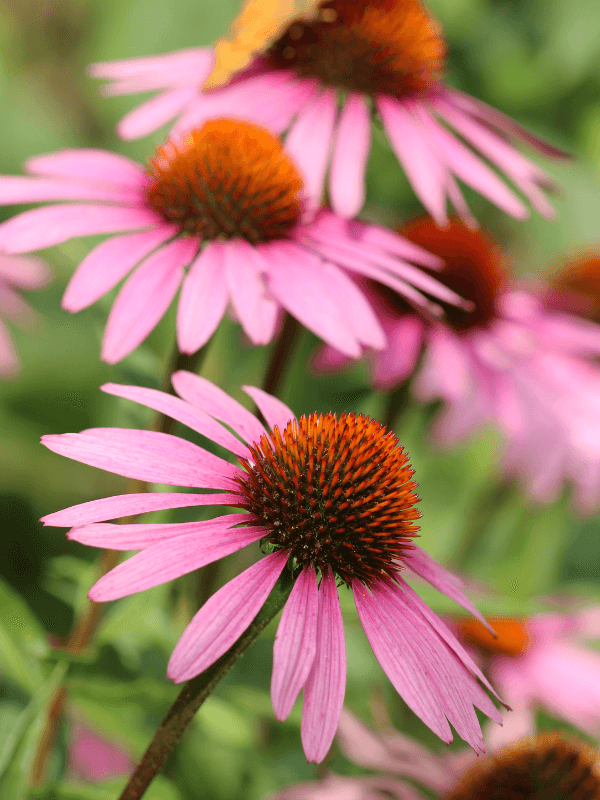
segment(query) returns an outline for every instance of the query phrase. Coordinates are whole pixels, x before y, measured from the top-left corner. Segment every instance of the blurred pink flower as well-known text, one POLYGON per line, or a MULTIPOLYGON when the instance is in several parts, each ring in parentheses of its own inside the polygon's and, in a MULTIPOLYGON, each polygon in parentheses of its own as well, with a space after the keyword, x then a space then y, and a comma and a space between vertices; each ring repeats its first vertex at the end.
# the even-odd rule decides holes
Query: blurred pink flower
POLYGON ((441 226, 447 222, 446 198, 467 221, 472 219, 456 179, 460 179, 509 214, 521 220, 530 214, 527 207, 487 164, 487 160, 506 176, 544 217, 556 214, 542 190, 553 188, 548 173, 518 153, 509 140, 527 144, 547 156, 562 157, 566 154, 542 141, 492 107, 445 85, 441 80, 447 51, 440 27, 419 0, 332 0, 323 3, 315 20, 295 19, 272 46, 224 87, 202 91, 212 71, 214 55, 210 47, 184 50, 165 55, 96 64, 91 67, 92 76, 110 81, 104 92, 113 96, 154 90, 160 93, 127 115, 117 128, 124 139, 141 137, 179 116, 174 131, 181 133, 212 117, 232 114, 259 122, 279 133, 289 128, 286 145, 299 162, 306 166, 310 186, 319 197, 329 168, 329 195, 334 212, 352 218, 362 207, 365 196, 365 171, 370 148, 371 103, 377 112, 396 155, 422 204, 441 226), (344 92, 343 106, 338 113, 339 92, 344 92))
POLYGON ((0 204, 63 200, 74 201, 26 211, 0 225, 0 248, 12 253, 32 251, 92 234, 123 233, 98 245, 83 259, 67 288, 62 305, 73 313, 94 303, 133 270, 120 291, 109 315, 102 347, 102 359, 115 364, 136 348, 157 325, 182 284, 177 316, 177 334, 180 351, 192 354, 211 337, 230 302, 246 333, 255 344, 266 344, 274 335, 279 309, 285 308, 311 330, 341 351, 358 358, 362 345, 380 349, 385 343, 383 332, 367 301, 347 274, 353 272, 375 278, 406 297, 411 304, 427 308, 433 305, 420 292, 424 291, 447 302, 461 302, 457 295, 407 261, 435 267, 439 260, 396 235, 372 225, 345 222, 324 209, 314 217, 300 172, 277 138, 264 129, 251 124, 222 119, 207 123, 176 144, 172 140, 158 150, 147 169, 123 156, 100 150, 68 150, 31 159, 25 167, 33 176, 0 177, 0 204))
POLYGON ((535 732, 535 707, 540 704, 551 713, 592 736, 600 736, 600 652, 589 647, 589 639, 600 639, 600 605, 576 613, 566 614, 542 614, 526 618, 489 618, 497 634, 496 640, 476 621, 466 620, 457 624, 457 635, 468 647, 483 656, 487 665, 486 671, 512 708, 512 712, 505 716, 503 729, 491 726, 485 739, 496 749, 535 732))
MULTIPOLYGON (((447 447, 458 443, 486 424, 496 425, 504 435, 503 473, 522 481, 532 499, 543 504, 554 501, 567 481, 574 485, 573 503, 582 514, 593 511, 600 501, 600 371, 596 360, 600 352, 600 325, 547 306, 545 289, 508 281, 500 249, 483 231, 472 232, 455 219, 446 230, 439 230, 432 219, 422 218, 403 228, 404 237, 427 248, 446 262, 438 278, 474 304, 473 312, 448 307, 444 320, 432 325, 411 313, 402 299, 375 284, 360 284, 379 317, 389 345, 379 353, 369 352, 375 387, 392 389, 416 372, 412 387, 415 397, 425 403, 439 398, 446 404, 434 422, 433 435, 437 442, 447 447)), ((313 364, 318 371, 329 371, 350 364, 349 359, 330 347, 319 351, 313 364)))
POLYGON ((443 797, 447 800, 508 800, 514 798, 556 798, 562 800, 596 800, 600 795, 600 776, 597 750, 559 731, 543 732, 534 737, 522 739, 482 759, 465 750, 437 753, 389 726, 375 731, 344 709, 342 713, 336 739, 343 754, 351 763, 376 774, 356 776, 344 776, 329 772, 322 780, 302 783, 288 787, 271 796, 271 800, 422 800, 424 796, 414 784, 428 791, 427 796, 443 797), (538 791, 530 792, 532 783, 538 791))
POLYGON ((19 369, 19 360, 12 341, 9 331, 2 318, 6 318, 22 327, 26 327, 36 322, 37 314, 20 296, 19 291, 39 289, 46 285, 51 275, 46 264, 38 259, 30 257, 22 257, 10 255, 0 252, 0 376, 7 377, 15 374, 19 369))
POLYGON ((127 477, 155 483, 220 490, 218 494, 155 493, 118 496, 90 502, 44 517, 45 525, 73 526, 69 538, 95 547, 142 551, 101 578, 88 594, 93 601, 114 600, 179 577, 262 539, 270 553, 220 589, 201 607, 178 642, 169 662, 168 675, 178 683, 199 675, 227 651, 253 620, 286 567, 294 572, 295 583, 281 617, 275 641, 271 692, 276 718, 286 719, 300 691, 304 687, 302 738, 307 760, 319 762, 326 756, 336 729, 345 691, 346 661, 343 625, 336 581, 351 587, 361 623, 381 666, 408 705, 444 742, 453 740, 449 723, 477 752, 484 747, 474 705, 499 723, 502 718, 477 679, 492 693, 493 689, 450 631, 402 578, 415 573, 485 622, 460 588, 460 582, 411 541, 417 531, 413 471, 395 436, 379 423, 361 415, 312 414, 297 421, 286 405, 258 388, 244 387, 270 426, 270 432, 251 413, 209 381, 187 372, 176 372, 171 380, 180 398, 150 389, 109 384, 103 390, 163 412, 238 456, 238 467, 186 440, 160 432, 109 428, 43 437, 43 443, 54 452, 127 477), (161 509, 205 505, 235 506, 243 509, 205 522, 111 525, 103 520, 161 509))
POLYGON ((136 765, 123 748, 79 722, 73 721, 70 725, 70 740, 68 750, 68 757, 67 772, 69 778, 90 783, 99 782, 130 773, 136 765))

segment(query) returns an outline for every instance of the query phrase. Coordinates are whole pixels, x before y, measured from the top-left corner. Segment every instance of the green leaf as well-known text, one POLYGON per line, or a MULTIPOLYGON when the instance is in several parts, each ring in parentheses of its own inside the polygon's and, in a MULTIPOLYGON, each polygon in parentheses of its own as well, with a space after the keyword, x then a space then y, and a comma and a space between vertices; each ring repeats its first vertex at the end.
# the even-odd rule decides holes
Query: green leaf
MULTIPOLYGON (((126 778, 116 780, 112 780, 93 785, 70 781, 55 784, 51 786, 29 792, 28 800, 114 800, 119 796, 125 785, 126 778)), ((181 795, 173 783, 164 776, 157 776, 144 795, 144 800, 181 800, 181 795)))
POLYGON ((48 705, 54 701, 56 691, 63 681, 67 668, 67 664, 59 663, 55 667, 51 675, 41 686, 30 702, 15 721, 12 732, 9 736, 0 755, 0 797, 12 800, 21 800, 26 797, 27 786, 41 739, 46 730, 48 705))
POLYGON ((43 676, 40 661, 48 655, 50 648, 43 628, 29 607, 7 582, 0 580, 0 660, 4 677, 14 682, 30 694, 38 688, 43 676))

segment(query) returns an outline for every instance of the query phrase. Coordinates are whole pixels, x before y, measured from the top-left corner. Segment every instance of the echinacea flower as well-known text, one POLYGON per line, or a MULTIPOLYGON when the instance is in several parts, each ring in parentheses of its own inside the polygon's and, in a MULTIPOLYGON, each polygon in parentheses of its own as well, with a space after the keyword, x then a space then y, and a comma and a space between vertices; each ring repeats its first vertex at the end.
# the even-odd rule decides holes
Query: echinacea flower
POLYGON ((336 730, 345 692, 346 656, 338 584, 351 588, 362 626, 385 673, 412 710, 446 743, 453 739, 449 724, 478 752, 484 747, 474 706, 499 723, 501 716, 477 680, 494 691, 462 646, 403 578, 415 573, 485 622, 460 589, 460 582, 412 542, 417 531, 413 471, 396 437, 378 422, 360 414, 314 414, 297 419, 283 403, 257 388, 245 387, 269 425, 269 431, 251 413, 210 382, 187 372, 176 372, 171 381, 180 398, 150 389, 109 384, 103 390, 161 411, 237 455, 239 467, 186 440, 161 432, 107 428, 43 437, 43 443, 55 453, 138 480, 220 491, 212 494, 162 493, 113 497, 86 503, 45 517, 45 524, 73 526, 69 538, 98 547, 141 551, 100 579, 88 594, 93 601, 114 600, 177 578, 260 540, 268 554, 217 591, 199 610, 174 648, 167 674, 177 682, 188 680, 207 669, 237 640, 256 616, 285 568, 292 571, 295 581, 281 617, 275 641, 271 693, 276 717, 285 720, 303 687, 302 741, 308 761, 320 762, 326 755, 336 730), (161 509, 220 504, 242 509, 205 522, 110 524, 103 520, 161 509))
POLYGON ((67 773, 69 778, 83 781, 87 783, 95 783, 103 781, 130 773, 135 765, 131 758, 122 746, 100 734, 79 721, 72 720, 69 725, 69 742, 67 756, 67 773))
POLYGON ((371 141, 371 106, 376 110, 394 151, 420 201, 440 225, 447 224, 447 198, 466 221, 472 219, 456 179, 467 184, 513 217, 523 219, 530 213, 526 205, 486 162, 490 163, 506 176, 543 216, 550 218, 555 212, 542 190, 553 188, 548 174, 513 147, 511 140, 527 144, 546 156, 565 157, 564 153, 532 135, 513 120, 484 103, 445 85, 442 79, 447 51, 440 27, 419 0, 329 0, 320 4, 318 14, 293 20, 270 46, 225 86, 202 91, 212 72, 214 55, 210 48, 191 49, 166 55, 95 64, 90 70, 93 77, 107 79, 106 93, 114 95, 156 90, 160 93, 127 115, 119 125, 119 133, 126 139, 141 137, 179 115, 174 131, 182 132, 214 116, 234 114, 261 123, 278 133, 288 129, 287 145, 298 161, 306 166, 314 193, 320 195, 329 169, 329 196, 334 212, 353 218, 359 211, 365 199, 365 172, 371 141))
POLYGON ((375 731, 344 709, 336 738, 341 750, 351 763, 368 770, 372 774, 345 776, 330 772, 321 780, 292 785, 272 796, 270 800, 415 800, 424 800, 424 796, 416 787, 422 787, 431 796, 445 800, 600 800, 600 774, 599 755, 596 749, 560 731, 545 731, 512 744, 483 758, 459 751, 436 753, 389 726, 375 731))
POLYGON ((31 159, 25 167, 31 176, 0 177, 0 204, 63 200, 73 201, 26 211, 0 225, 0 250, 19 254, 61 243, 75 237, 118 232, 92 250, 79 265, 63 297, 63 307, 73 313, 92 304, 132 272, 120 291, 109 315, 102 347, 102 359, 115 364, 137 347, 156 326, 182 285, 177 314, 177 335, 180 352, 193 354, 212 336, 230 302, 246 333, 255 345, 269 342, 274 335, 279 309, 284 308, 325 341, 356 358, 365 344, 378 349, 385 344, 383 333, 367 301, 348 275, 348 271, 377 278, 418 306, 431 307, 421 290, 446 301, 461 303, 460 298, 406 260, 435 267, 439 260, 379 227, 344 221, 324 209, 315 218, 300 170, 275 135, 254 124, 219 118, 159 148, 146 168, 120 155, 100 150, 67 150, 31 159))
POLYGON ((589 646, 590 639, 600 639, 600 608, 593 607, 577 613, 559 614, 553 613, 536 615, 528 618, 489 618, 498 636, 494 639, 478 621, 463 620, 457 623, 457 635, 468 648, 484 658, 487 666, 486 671, 512 708, 512 712, 505 717, 505 724, 501 731, 495 727, 489 731, 490 743, 498 747, 535 732, 535 707, 540 706, 579 729, 593 736, 600 735, 600 654, 589 646))
MULTIPOLYGON (((444 319, 432 325, 411 313, 400 297, 379 286, 363 286, 377 312, 390 345, 379 353, 370 352, 374 383, 382 389, 396 386, 416 371, 412 393, 423 402, 441 399, 445 406, 434 423, 433 436, 442 445, 456 444, 484 425, 492 424, 501 430, 504 440, 504 474, 522 480, 531 498, 540 503, 553 502, 567 481, 574 485, 574 503, 580 512, 589 513, 600 503, 600 370, 596 361, 600 351, 600 326, 594 322, 549 306, 547 289, 510 279, 501 249, 484 231, 473 231, 454 218, 446 230, 440 230, 430 218, 420 218, 401 229, 404 237, 443 258, 445 265, 438 278, 474 304, 471 311, 447 307, 444 319)), ((337 369, 349 360, 329 348, 317 355, 315 366, 321 370, 337 369)))
POLYGON ((39 289, 47 284, 49 277, 49 269, 45 263, 38 259, 30 257, 22 257, 10 255, 0 252, 0 376, 9 376, 15 374, 19 368, 19 360, 12 341, 9 331, 2 318, 3 317, 21 326, 27 326, 36 321, 37 315, 28 303, 22 299, 19 292, 23 290, 32 290, 39 289))

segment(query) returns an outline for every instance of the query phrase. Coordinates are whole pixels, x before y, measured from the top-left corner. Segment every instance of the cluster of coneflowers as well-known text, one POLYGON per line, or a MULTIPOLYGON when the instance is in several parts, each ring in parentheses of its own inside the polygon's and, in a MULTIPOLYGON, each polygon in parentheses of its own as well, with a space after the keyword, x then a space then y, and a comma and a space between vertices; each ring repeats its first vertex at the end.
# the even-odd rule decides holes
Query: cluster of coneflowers
MULTIPOLYGON (((45 277, 40 263, 27 254, 82 236, 111 234, 84 257, 64 293, 63 308, 72 313, 88 307, 124 280, 108 317, 100 357, 112 365, 139 347, 178 295, 176 338, 179 353, 193 355, 206 345, 228 311, 255 346, 285 337, 290 316, 324 341, 313 362, 317 370, 337 370, 367 354, 374 388, 392 390, 410 378, 417 401, 443 400, 432 433, 443 444, 457 443, 481 425, 495 424, 504 434, 504 471, 522 481, 533 499, 549 503, 569 482, 577 508, 590 512, 600 501, 600 329, 587 306, 574 306, 584 269, 567 274, 560 289, 516 281, 503 251, 475 221, 460 190, 459 180, 517 219, 528 217, 530 205, 546 218, 555 214, 546 196, 552 178, 515 148, 517 142, 552 157, 564 156, 494 109, 443 84, 446 48, 440 27, 420 0, 329 0, 305 5, 296 18, 272 19, 265 44, 219 84, 218 47, 94 65, 92 75, 107 80, 106 93, 158 92, 119 123, 122 138, 138 138, 172 121, 169 139, 142 165, 115 153, 92 149, 66 150, 29 159, 22 177, 0 176, 0 204, 43 203, 0 224, 0 298, 3 311, 20 315, 20 300, 9 285, 30 289, 45 277), (378 121, 427 215, 395 230, 356 219, 365 201, 365 175, 373 123, 378 121)), ((224 657, 245 634, 284 575, 290 586, 275 638, 271 692, 276 718, 285 719, 303 689, 302 742, 308 761, 321 762, 331 746, 342 711, 347 672, 339 592, 351 591, 363 629, 382 668, 407 705, 446 743, 452 740, 451 726, 477 753, 485 750, 476 708, 498 723, 503 719, 489 694, 501 702, 460 633, 436 616, 410 585, 415 574, 452 599, 489 628, 456 579, 416 544, 418 512, 412 467, 391 426, 357 413, 313 413, 299 418, 281 401, 258 387, 243 387, 259 411, 260 419, 204 377, 181 369, 171 376, 174 393, 108 383, 102 390, 155 410, 219 446, 220 456, 164 430, 99 429, 44 437, 43 443, 56 453, 143 483, 186 487, 194 492, 138 492, 92 501, 46 516, 48 525, 71 526, 69 538, 95 547, 139 552, 100 578, 89 593, 94 602, 114 600, 182 576, 246 547, 253 547, 257 561, 211 596, 192 619, 171 655, 167 675, 177 683, 194 679, 224 657), (150 511, 213 505, 225 512, 211 519, 184 523, 130 521, 150 511)), ((14 363, 0 327, 0 364, 14 363)), ((451 798, 484 796, 456 789, 451 798)))

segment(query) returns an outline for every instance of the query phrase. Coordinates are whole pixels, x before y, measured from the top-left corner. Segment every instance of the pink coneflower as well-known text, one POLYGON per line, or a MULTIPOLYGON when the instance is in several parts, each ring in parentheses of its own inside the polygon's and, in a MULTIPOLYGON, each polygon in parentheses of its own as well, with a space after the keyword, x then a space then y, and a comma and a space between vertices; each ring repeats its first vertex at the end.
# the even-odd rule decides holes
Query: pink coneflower
POLYGON ((69 778, 90 783, 95 783, 128 774, 135 766, 134 762, 122 746, 106 738, 80 722, 74 721, 70 723, 67 771, 69 778))
POLYGON ((3 317, 22 327, 26 327, 37 321, 37 315, 28 303, 23 300, 19 293, 22 290, 32 290, 39 289, 46 285, 49 279, 49 269, 45 263, 36 258, 7 255, 0 252, 0 376, 7 377, 13 375, 18 372, 20 363, 8 329, 2 318, 3 317))
POLYGON ((428 790, 428 795, 447 800, 600 800, 600 774, 597 750, 560 731, 545 731, 534 737, 523 739, 481 760, 460 751, 438 754, 390 727, 374 731, 345 710, 341 717, 337 740, 341 750, 350 762, 373 774, 344 776, 329 772, 322 780, 290 786, 272 796, 271 800, 397 800, 424 800, 424 796, 415 786, 428 790))
POLYGON ((267 555, 215 593, 199 610, 174 649, 167 674, 178 683, 203 672, 229 649, 256 616, 284 569, 291 570, 296 580, 281 617, 275 642, 271 691, 276 717, 286 719, 302 687, 304 691, 302 738, 307 760, 321 762, 330 747, 343 703, 346 668, 344 634, 337 584, 351 588, 362 626, 385 673, 412 710, 446 743, 452 739, 449 721, 474 750, 483 750, 481 733, 474 706, 498 722, 501 716, 476 679, 493 691, 463 647, 402 577, 415 573, 484 621, 459 587, 461 583, 412 542, 417 531, 413 471, 396 437, 378 422, 360 414, 312 414, 297 420, 284 404, 259 389, 246 387, 271 429, 267 431, 253 415, 209 381, 187 372, 176 372, 172 382, 181 399, 154 390, 108 384, 103 390, 161 411, 207 437, 238 457, 238 467, 181 438, 153 431, 106 429, 43 437, 44 445, 63 455, 134 479, 222 491, 218 494, 154 494, 121 496, 90 502, 45 517, 46 524, 74 527, 68 536, 74 540, 104 548, 142 551, 101 578, 89 593, 94 601, 114 600, 179 577, 262 539, 267 555), (105 524, 103 520, 155 510, 198 505, 227 505, 242 509, 208 521, 167 524, 105 524), (227 424, 243 441, 220 424, 227 424))
POLYGON ((600 654, 588 646, 589 639, 600 639, 600 607, 594 607, 574 614, 542 614, 527 618, 493 618, 489 620, 498 636, 494 639, 479 622, 467 620, 458 623, 458 635, 465 644, 483 656, 487 664, 486 670, 513 709, 505 718, 505 725, 501 731, 495 728, 489 730, 489 742, 497 748, 535 731, 535 710, 539 704, 555 715, 593 736, 600 734, 600 654))
POLYGON ((32 177, 0 177, 0 204, 61 200, 76 201, 27 211, 0 225, 0 250, 22 253, 58 244, 73 237, 123 232, 97 246, 82 260, 63 297, 63 307, 72 313, 91 305, 134 270, 123 286, 109 315, 102 348, 102 359, 115 364, 140 344, 159 322, 182 284, 177 316, 177 335, 180 352, 194 353, 210 338, 230 304, 253 344, 267 344, 274 334, 279 310, 284 307, 303 324, 341 351, 357 358, 363 344, 379 349, 386 341, 373 311, 346 271, 372 276, 404 295, 413 305, 430 306, 421 289, 450 302, 462 302, 456 295, 405 260, 433 266, 439 261, 401 238, 375 226, 346 222, 328 211, 306 210, 312 201, 297 167, 278 139, 260 126, 221 118, 159 148, 146 168, 120 155, 100 150, 68 150, 31 159, 26 166, 32 177))
POLYGON ((224 88, 201 90, 214 67, 211 48, 190 49, 167 55, 96 64, 90 74, 110 81, 105 92, 114 95, 156 90, 161 93, 126 116, 118 127, 123 138, 138 138, 180 115, 174 130, 184 131, 215 115, 235 114, 262 123, 279 133, 288 129, 288 148, 309 171, 311 187, 320 194, 329 169, 329 195, 333 210, 351 218, 360 210, 365 198, 365 170, 370 148, 371 106, 376 110, 395 153, 422 204, 440 225, 447 223, 446 198, 466 220, 472 220, 456 179, 470 186, 511 215, 522 220, 530 214, 526 205, 497 175, 487 161, 505 175, 543 216, 552 217, 555 213, 541 189, 553 188, 548 174, 519 153, 509 140, 527 143, 545 155, 563 158, 565 154, 535 137, 511 119, 482 102, 449 87, 441 81, 447 49, 439 26, 419 0, 332 0, 322 3, 316 17, 294 19, 269 48, 224 88), (338 113, 340 92, 344 101, 338 113))
MULTIPOLYGON (((455 444, 486 423, 498 426, 504 435, 504 473, 522 481, 533 500, 546 503, 555 499, 566 481, 574 484, 574 504, 584 514, 594 509, 600 500, 600 371, 595 360, 600 352, 600 327, 591 321, 548 307, 546 290, 510 280, 502 251, 484 231, 473 232, 454 219, 447 230, 440 230, 430 218, 420 218, 402 229, 403 236, 441 257, 446 264, 438 278, 474 304, 474 311, 447 307, 444 323, 429 324, 411 314, 401 299, 384 288, 371 285, 370 294, 390 345, 379 353, 370 353, 374 383, 382 389, 396 386, 416 371, 420 354, 425 352, 413 383, 414 395, 423 402, 441 398, 446 405, 434 424, 434 437, 443 445, 455 444)), ((329 348, 318 355, 314 366, 322 370, 340 367, 349 360, 329 348)))

